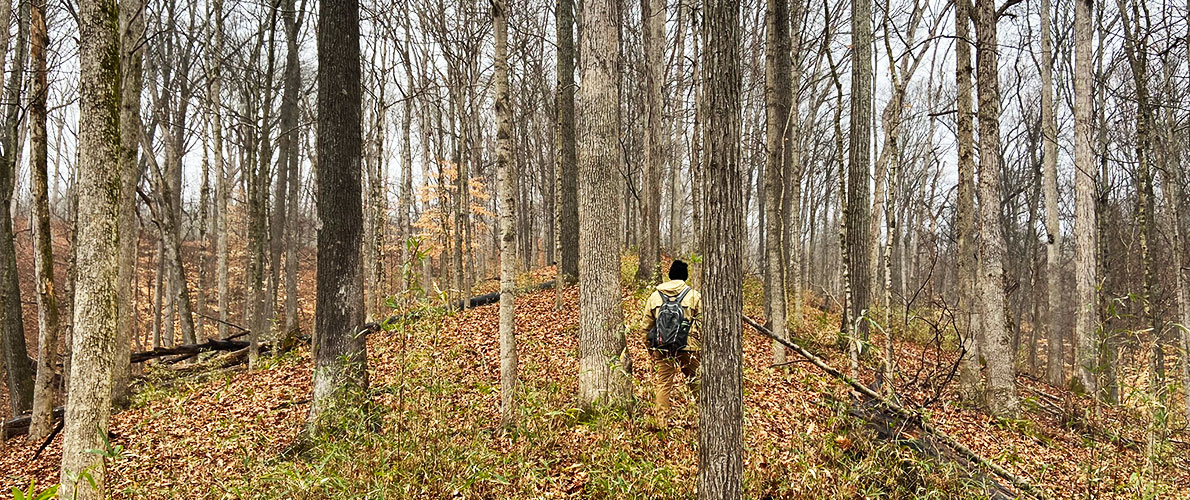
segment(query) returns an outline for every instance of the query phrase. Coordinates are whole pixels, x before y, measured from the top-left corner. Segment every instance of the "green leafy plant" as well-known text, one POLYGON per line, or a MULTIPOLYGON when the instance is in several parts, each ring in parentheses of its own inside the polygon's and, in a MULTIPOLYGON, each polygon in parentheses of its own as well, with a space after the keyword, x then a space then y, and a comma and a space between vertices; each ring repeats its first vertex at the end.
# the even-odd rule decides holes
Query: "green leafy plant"
POLYGON ((32 480, 25 491, 18 488, 12 488, 12 494, 13 500, 47 500, 56 497, 59 485, 53 485, 46 489, 39 492, 37 491, 35 481, 32 480))

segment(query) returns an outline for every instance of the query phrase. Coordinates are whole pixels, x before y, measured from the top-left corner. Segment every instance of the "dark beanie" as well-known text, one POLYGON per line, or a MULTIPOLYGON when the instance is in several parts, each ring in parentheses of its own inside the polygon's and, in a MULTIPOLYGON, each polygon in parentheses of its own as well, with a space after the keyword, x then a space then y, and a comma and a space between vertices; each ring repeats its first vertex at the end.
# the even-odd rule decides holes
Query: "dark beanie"
POLYGON ((671 280, 688 280, 688 265, 684 261, 678 260, 674 260, 669 269, 668 275, 671 280))

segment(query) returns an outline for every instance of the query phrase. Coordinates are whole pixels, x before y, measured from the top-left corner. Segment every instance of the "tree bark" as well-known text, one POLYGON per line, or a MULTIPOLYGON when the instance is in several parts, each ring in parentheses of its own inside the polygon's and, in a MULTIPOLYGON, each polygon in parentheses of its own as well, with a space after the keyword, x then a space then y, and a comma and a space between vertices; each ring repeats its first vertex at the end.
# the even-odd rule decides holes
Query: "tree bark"
POLYGON ((869 199, 869 186, 872 165, 870 148, 873 82, 872 51, 871 0, 855 0, 852 4, 852 40, 851 111, 849 140, 846 226, 851 292, 851 310, 855 319, 860 337, 866 344, 869 330, 866 319, 870 313, 872 284, 873 280, 870 263, 872 246, 870 230, 871 222, 871 203, 869 199))
POLYGON ((743 426, 742 324, 740 318, 742 307, 744 220, 745 207, 742 194, 739 133, 741 101, 740 34, 739 3, 729 0, 705 0, 703 8, 706 24, 705 79, 708 118, 706 178, 703 206, 716 208, 708 211, 703 230, 704 288, 713 292, 705 303, 703 337, 702 381, 699 397, 699 499, 737 499, 742 497, 742 478, 744 469, 742 432, 743 426))
POLYGON ((1061 261, 1062 235, 1059 222, 1057 167, 1057 124, 1054 109, 1054 97, 1053 72, 1054 60, 1051 36, 1051 0, 1041 0, 1041 42, 1042 58, 1041 67, 1042 89, 1042 137, 1044 145, 1044 186, 1046 242, 1046 321, 1043 326, 1048 343, 1047 370, 1047 379, 1051 385, 1060 386, 1064 383, 1064 350, 1062 346, 1064 338, 1061 331, 1058 311, 1061 301, 1061 261))
MULTIPOLYGON (((301 230, 298 219, 301 194, 300 159, 301 131, 298 125, 298 99, 302 82, 301 66, 298 57, 297 37, 304 16, 295 17, 296 5, 290 0, 286 10, 283 14, 287 39, 287 59, 285 79, 285 94, 283 98, 283 107, 288 103, 292 106, 290 121, 283 125, 284 132, 288 137, 288 145, 286 161, 288 190, 287 196, 287 212, 286 221, 288 228, 285 233, 285 286, 286 294, 284 327, 286 335, 298 328, 299 315, 298 294, 298 273, 300 265, 298 250, 301 240, 301 230)), ((283 108, 283 118, 288 108, 283 108)))
POLYGON ((113 364, 118 320, 117 283, 119 275, 118 259, 120 244, 119 209, 123 187, 120 171, 110 166, 120 164, 121 139, 120 116, 120 59, 117 4, 115 0, 80 0, 78 9, 80 66, 78 145, 79 149, 78 268, 87 270, 77 275, 69 401, 64 419, 61 471, 59 495, 63 498, 90 500, 105 497, 105 466, 103 458, 90 450, 103 449, 110 415, 113 364))
POLYGON ((39 323, 38 366, 33 395, 33 409, 30 426, 30 437, 35 440, 43 439, 52 429, 53 423, 52 412, 56 393, 55 380, 58 358, 59 324, 57 293, 54 286, 53 248, 51 234, 48 186, 47 85, 47 50, 49 42, 46 20, 46 0, 32 0, 31 24, 33 85, 29 110, 31 151, 30 162, 33 195, 35 267, 39 323))
POLYGON ((631 395, 631 359, 628 355, 623 327, 620 274, 621 223, 622 218, 620 166, 622 162, 619 138, 621 132, 618 99, 618 83, 620 68, 620 6, 618 0, 583 0, 582 62, 582 85, 578 94, 577 135, 583 139, 578 146, 579 252, 583 257, 580 261, 579 403, 589 409, 600 403, 618 405, 631 395))
POLYGON ((576 86, 574 76, 577 57, 574 40, 575 8, 574 0, 556 0, 557 29, 557 136, 558 150, 556 172, 557 211, 555 215, 558 235, 559 273, 562 282, 573 282, 577 279, 579 270, 579 225, 577 189, 577 160, 575 126, 575 100, 576 86))
POLYGON ((132 296, 135 279, 135 267, 137 236, 136 191, 141 175, 141 164, 138 160, 139 139, 142 129, 140 111, 143 82, 143 48, 145 28, 145 3, 141 0, 122 0, 120 5, 121 65, 121 105, 120 109, 121 143, 120 171, 121 179, 120 210, 120 246, 119 263, 120 275, 117 283, 119 324, 116 334, 116 359, 114 363, 113 398, 117 403, 125 401, 128 396, 128 384, 131 372, 129 358, 131 351, 130 333, 133 329, 136 317, 132 296))
POLYGON ((802 241, 802 177, 807 168, 803 165, 801 140, 802 130, 798 102, 800 86, 803 79, 801 64, 805 41, 804 35, 806 4, 805 0, 792 0, 790 8, 791 31, 790 44, 793 56, 791 63, 791 76, 789 82, 790 102, 787 145, 784 150, 788 159, 785 163, 785 177, 782 210, 784 217, 781 251, 785 262, 783 274, 785 294, 793 294, 791 309, 786 309, 786 326, 795 333, 803 324, 803 274, 805 270, 802 241))
POLYGON ((958 287, 959 334, 961 339, 960 390, 964 399, 971 400, 979 398, 983 389, 980 370, 980 351, 976 333, 980 328, 979 310, 975 305, 978 276, 975 243, 976 220, 975 211, 975 181, 973 109, 972 96, 972 68, 970 58, 970 48, 973 42, 970 37, 970 23, 971 5, 970 0, 956 0, 956 76, 958 92, 957 98, 958 162, 959 173, 957 211, 958 259, 957 265, 958 287))
POLYGON ((28 51, 29 23, 29 2, 22 2, 11 75, 4 91, 4 130, 0 135, 3 151, 0 157, 0 349, 3 361, 0 365, 5 368, 10 410, 15 415, 30 410, 33 400, 33 381, 32 368, 27 351, 21 307, 21 302, 11 210, 16 171, 16 159, 20 150, 18 137, 19 105, 26 59, 28 51))
POLYGON ((980 153, 978 190, 980 203, 979 218, 981 225, 979 247, 981 278, 978 289, 978 303, 984 319, 983 326, 985 333, 984 354, 987 360, 988 388, 987 404, 992 414, 1001 417, 1015 416, 1019 409, 1015 386, 1015 361, 1012 350, 1012 334, 1006 327, 1003 276, 1004 243, 1000 215, 1001 198, 1000 175, 1000 94, 998 76, 997 14, 994 0, 976 0, 978 111, 980 153))
MULTIPOLYGON (((766 73, 765 89, 766 105, 766 154, 764 188, 766 196, 765 247, 766 306, 770 313, 766 325, 779 338, 786 338, 786 291, 782 250, 787 214, 783 214, 785 188, 784 183, 794 181, 785 177, 791 160, 789 152, 796 147, 790 129, 791 113, 790 54, 789 0, 768 0, 766 10, 766 41, 765 45, 766 73)), ((786 358, 786 349, 778 340, 772 343, 773 364, 783 364, 786 358)))
POLYGON ((660 174, 665 163, 662 122, 662 106, 661 102, 664 83, 664 62, 665 32, 664 27, 666 15, 664 0, 640 0, 644 51, 645 107, 646 123, 643 146, 645 155, 640 195, 643 227, 639 263, 636 277, 638 281, 652 283, 658 275, 660 259, 660 213, 661 197, 660 174))
POLYGON ((1151 419, 1149 427, 1146 455, 1150 458, 1149 465, 1157 457, 1165 437, 1166 415, 1166 388, 1164 362, 1165 355, 1163 345, 1164 327, 1161 315, 1154 306, 1154 291, 1156 284, 1155 263, 1150 241, 1156 234, 1156 223, 1154 186, 1150 164, 1153 130, 1155 123, 1149 89, 1146 39, 1148 35, 1147 17, 1139 14, 1136 4, 1132 6, 1136 18, 1132 17, 1124 0, 1117 0, 1124 32, 1124 49, 1133 77, 1136 108, 1136 134, 1135 153, 1137 161, 1136 179, 1138 240, 1144 281, 1141 298, 1143 313, 1142 319, 1149 322, 1152 347, 1149 359, 1149 370, 1148 391, 1152 399, 1150 403, 1151 419))
POLYGON ((501 393, 501 421, 503 426, 508 427, 515 424, 517 406, 514 394, 516 385, 518 360, 516 346, 515 311, 514 307, 516 268, 515 262, 517 221, 516 216, 516 181, 512 173, 512 113, 509 94, 509 70, 507 38, 508 30, 508 3, 504 0, 495 0, 492 11, 495 36, 495 72, 496 112, 498 120, 497 145, 498 193, 500 205, 500 283, 499 328, 501 393))
POLYGON ((1096 210, 1095 167, 1092 162, 1091 149, 1091 18, 1093 6, 1091 0, 1075 0, 1074 42, 1075 46, 1074 90, 1074 114, 1075 214, 1075 300, 1076 312, 1074 337, 1076 342, 1076 375, 1083 391, 1094 395, 1097 388, 1096 373, 1098 364, 1096 276, 1097 272, 1096 247, 1096 210))
POLYGON ((358 0, 324 0, 319 4, 318 59, 318 131, 317 194, 319 219, 315 323, 313 397, 309 420, 313 430, 322 427, 321 417, 338 404, 354 404, 364 397, 368 382, 365 338, 357 334, 364 318, 360 249, 363 221, 360 159, 362 151, 361 118, 360 17, 358 0))
POLYGON ((228 222, 229 176, 225 162, 223 144, 223 121, 221 88, 222 84, 222 67, 221 60, 224 36, 223 23, 223 0, 212 0, 210 7, 211 11, 209 17, 214 20, 214 30, 212 43, 208 57, 208 96, 212 111, 212 121, 213 159, 216 178, 215 225, 216 280, 219 314, 218 338, 223 339, 227 338, 228 309, 229 305, 228 246, 228 234, 230 227, 228 222))
POLYGON ((280 127, 278 145, 277 181, 275 187, 270 239, 271 251, 270 301, 275 304, 281 285, 281 258, 285 258, 286 303, 284 320, 274 319, 273 337, 271 341, 276 345, 277 340, 290 332, 296 325, 296 298, 289 288, 290 283, 296 284, 296 273, 295 229, 290 219, 295 216, 299 190, 298 165, 300 142, 298 122, 298 103, 301 81, 300 65, 298 57, 298 31, 297 8, 295 0, 286 0, 280 12, 286 39, 286 61, 283 78, 283 90, 280 111, 280 127), (283 326, 284 332, 277 332, 283 326))

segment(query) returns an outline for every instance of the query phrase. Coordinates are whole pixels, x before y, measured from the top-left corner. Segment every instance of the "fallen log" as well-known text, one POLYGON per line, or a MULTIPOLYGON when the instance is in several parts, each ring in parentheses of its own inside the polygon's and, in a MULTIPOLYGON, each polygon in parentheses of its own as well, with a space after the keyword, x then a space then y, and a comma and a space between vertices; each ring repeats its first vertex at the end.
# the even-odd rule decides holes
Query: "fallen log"
MULTIPOLYGON (((31 413, 26 413, 10 419, 4 422, 1 434, 2 434, 4 439, 27 434, 31 423, 31 413)), ((60 406, 53 409, 51 419, 61 419, 64 415, 65 406, 60 406)))
MULTIPOLYGON (((469 299, 471 308, 493 304, 499 302, 499 292, 492 293, 475 296, 468 299, 464 299, 455 301, 449 305, 455 310, 464 310, 469 299)), ((359 336, 378 332, 384 329, 386 325, 395 323, 403 318, 408 317, 408 313, 402 313, 391 316, 382 322, 372 322, 366 323, 358 329, 356 335, 359 336)), ((517 291, 518 294, 525 293, 529 293, 553 288, 555 284, 554 279, 546 282, 517 291)))
POLYGON ((137 363, 161 357, 184 355, 195 355, 202 352, 211 351, 233 351, 246 347, 250 344, 244 341, 208 339, 208 341, 200 344, 188 344, 179 346, 164 348, 159 348, 147 351, 132 353, 130 359, 131 363, 137 363))
POLYGON ((789 340, 778 337, 765 327, 746 316, 741 315, 744 322, 760 333, 780 343, 808 360, 813 364, 836 378, 846 383, 869 400, 870 404, 877 405, 893 413, 907 422, 915 425, 940 443, 945 445, 968 461, 983 467, 1005 480, 1020 491, 1040 499, 1049 499, 1049 495, 1026 479, 1012 473, 1001 466, 985 458, 927 422, 924 416, 887 399, 877 392, 831 366, 818 356, 789 340))
MULTIPOLYGON (((493 293, 485 294, 465 299, 456 300, 453 304, 453 308, 457 310, 462 310, 467 307, 476 307, 497 303, 500 295, 498 291, 493 293)), ((518 290, 518 294, 523 293, 540 291, 554 288, 555 283, 554 279, 522 290, 518 290)))

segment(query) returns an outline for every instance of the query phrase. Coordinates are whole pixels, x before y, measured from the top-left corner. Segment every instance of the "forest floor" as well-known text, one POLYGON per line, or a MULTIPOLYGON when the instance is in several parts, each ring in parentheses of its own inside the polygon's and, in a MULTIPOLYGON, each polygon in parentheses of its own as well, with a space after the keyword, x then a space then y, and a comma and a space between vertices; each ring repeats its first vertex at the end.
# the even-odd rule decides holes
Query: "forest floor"
MULTIPOLYGON (((516 315, 520 358, 520 414, 515 432, 499 428, 498 305, 488 305, 457 314, 427 307, 416 317, 368 337, 372 408, 344 412, 344 434, 314 440, 312 448, 296 457, 286 454, 302 431, 309 405, 311 363, 308 348, 295 350, 250 373, 241 369, 181 374, 162 367, 149 369, 130 408, 114 414, 111 427, 120 454, 109 462, 109 495, 120 498, 692 498, 697 485, 697 413, 689 392, 681 391, 671 428, 656 431, 651 424, 651 365, 639 334, 629 336, 636 402, 624 410, 607 410, 583 419, 575 406, 578 326, 577 287, 562 289, 563 308, 555 311, 556 290, 545 290, 518 295, 516 315)), ((848 387, 796 356, 787 365, 771 367, 771 342, 752 331, 744 330, 746 487, 748 498, 977 498, 987 496, 973 472, 954 462, 925 456, 900 443, 879 440, 865 423, 848 414, 848 387)), ((940 384, 955 356, 944 338, 933 343, 928 331, 907 332, 896 346, 903 402, 934 400, 925 410, 934 424, 981 455, 1030 480, 1057 498, 1190 498, 1190 447, 1177 443, 1162 462, 1146 467, 1141 429, 1127 410, 1102 409, 1086 420, 1069 417, 1094 404, 1023 376, 1019 380, 1025 411, 1018 420, 998 421, 956 400, 953 385, 940 384), (1121 435, 1097 429, 1132 429, 1121 435)), ((0 446, 0 490, 57 482, 60 437, 35 459, 37 444, 18 438, 0 446)), ((837 345, 837 314, 808 308, 800 342, 839 369, 847 365, 837 345)), ((636 325, 647 289, 623 289, 626 320, 636 325)), ((760 318, 759 285, 748 283, 745 313, 760 318)), ((521 277, 523 286, 548 280, 551 268, 521 277)), ((476 293, 492 291, 497 284, 486 281, 476 293)))

